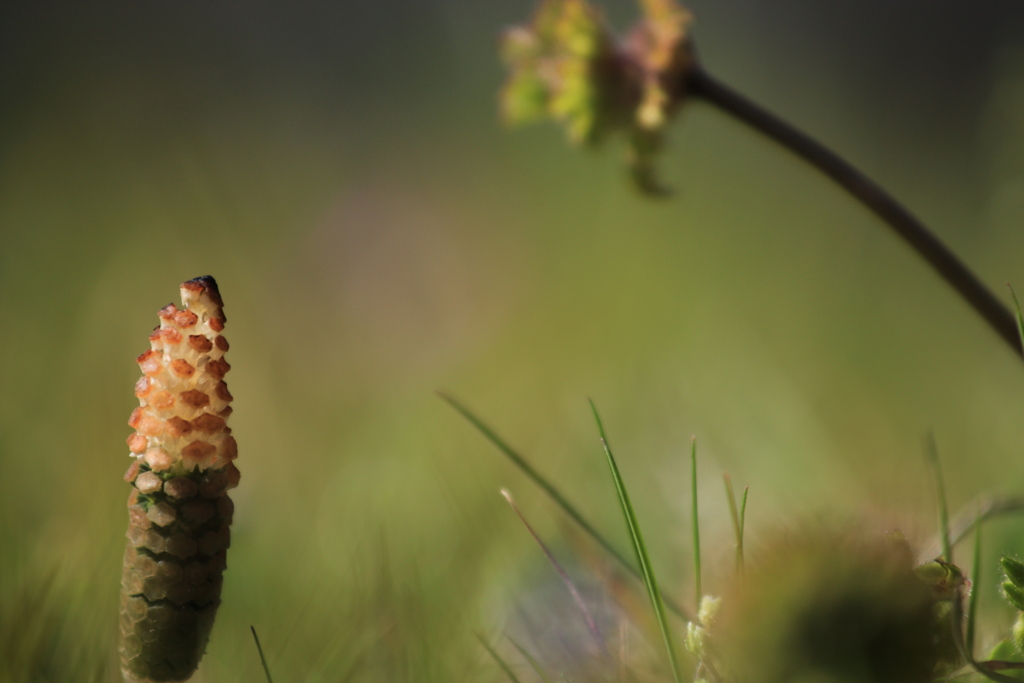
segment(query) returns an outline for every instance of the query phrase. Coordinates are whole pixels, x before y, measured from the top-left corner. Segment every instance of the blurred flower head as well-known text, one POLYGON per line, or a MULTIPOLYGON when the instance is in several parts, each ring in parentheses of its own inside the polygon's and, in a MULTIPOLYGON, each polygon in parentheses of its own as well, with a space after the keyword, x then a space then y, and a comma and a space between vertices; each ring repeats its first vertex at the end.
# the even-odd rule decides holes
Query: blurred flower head
POLYGON ((946 636, 952 632, 949 597, 913 568, 911 552, 902 537, 871 538, 852 531, 842 533, 817 531, 778 539, 723 598, 721 615, 712 632, 712 642, 727 678, 755 683, 833 682, 838 683, 925 683, 943 672, 950 655, 946 636))
POLYGON ((571 142, 594 146, 616 131, 628 139, 630 172, 638 188, 647 193, 664 193, 654 171, 654 160, 664 144, 664 130, 684 100, 686 76, 693 62, 688 30, 693 17, 673 0, 642 0, 644 15, 621 41, 610 32, 602 14, 585 0, 542 0, 530 24, 507 30, 502 42, 502 52, 511 73, 500 97, 504 120, 516 125, 549 117, 564 124, 571 142))

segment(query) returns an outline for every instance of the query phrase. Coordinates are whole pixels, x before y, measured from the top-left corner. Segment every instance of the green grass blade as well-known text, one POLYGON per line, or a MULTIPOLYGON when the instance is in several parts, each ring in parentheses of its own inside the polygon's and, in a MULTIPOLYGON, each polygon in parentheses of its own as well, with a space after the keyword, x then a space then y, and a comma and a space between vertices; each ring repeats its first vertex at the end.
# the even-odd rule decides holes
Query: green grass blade
POLYGON ((981 543, 981 527, 980 522, 976 520, 974 534, 973 560, 971 573, 972 587, 968 605, 965 645, 965 649, 973 658, 975 636, 977 603, 980 589, 981 543))
POLYGON ((695 604, 698 611, 703 595, 702 586, 701 563, 699 528, 698 495, 696 454, 695 436, 691 440, 691 485, 693 553, 695 568, 695 604))
POLYGON ((958 596, 953 602, 953 636, 956 647, 963 658, 977 673, 996 683, 1020 683, 1020 679, 1001 674, 988 668, 973 658, 973 656, 966 648, 960 626, 963 620, 963 614, 961 601, 958 596))
MULTIPOLYGON (((974 671, 986 678, 997 683, 1019 683, 1020 679, 1001 674, 987 666, 985 662, 979 662, 974 658, 972 650, 968 647, 961 629, 961 625, 964 621, 961 596, 959 592, 952 601, 953 611, 953 616, 951 623, 954 643, 961 656, 974 671)), ((980 566, 980 536, 975 536, 975 567, 980 566)), ((980 528, 981 518, 979 514, 976 531, 980 528)), ((968 624, 968 629, 973 619, 969 619, 968 624)), ((972 605, 975 599, 972 594, 972 605)))
POLYGON ((942 556, 945 561, 952 564, 953 560, 946 493, 937 451, 937 447, 933 433, 929 433, 926 442, 926 454, 928 462, 932 469, 935 478, 939 512, 939 520, 942 550, 942 556))
POLYGON ((1022 317, 1021 307, 1019 302, 1011 285, 1007 282, 1007 286, 1010 292, 1014 305, 1015 315, 1017 324, 1018 334, 1023 346, 1024 344, 1024 317, 1022 317))
POLYGON ((741 573, 741 552, 742 534, 740 524, 739 513, 737 507, 733 488, 731 478, 728 473, 723 473, 723 477, 731 520, 733 525, 734 534, 736 541, 736 565, 735 569, 737 573, 741 573))
POLYGON ((255 643, 261 662, 267 681, 267 683, 273 683, 271 675, 257 634, 254 626, 250 626, 250 627, 255 643))
POLYGON ((605 642, 586 604, 572 579, 547 546, 535 531, 518 508, 510 492, 504 488, 499 491, 539 546, 551 565, 552 565, 563 581, 577 606, 581 611, 589 631, 596 641, 602 652, 606 653, 605 642))
POLYGON ((477 633, 476 636, 482 645, 508 677, 512 683, 520 683, 518 679, 508 664, 492 647, 481 635, 477 633))
MULTIPOLYGON (((974 523, 979 520, 984 521, 1007 515, 1019 514, 1024 513, 1024 497, 1020 496, 1000 497, 991 497, 985 496, 977 499, 963 506, 959 512, 950 520, 950 543, 954 547, 971 533, 974 527, 974 523)), ((941 540, 938 536, 921 549, 918 555, 918 560, 922 563, 935 558, 941 551, 941 540)))
MULTIPOLYGON (((561 493, 557 488, 544 477, 522 456, 512 448, 485 423, 456 399, 442 392, 437 392, 440 398, 446 402, 459 413, 555 502, 561 509, 601 547, 627 570, 638 579, 643 580, 642 572, 620 552, 591 524, 578 511, 561 493)), ((683 619, 689 621, 693 620, 690 614, 677 602, 663 595, 664 602, 669 609, 683 619)))
POLYGON ((549 677, 540 664, 528 651, 512 638, 506 634, 506 637, 523 657, 529 663, 543 683, 554 683, 553 679, 549 677))
POLYGON ((665 608, 635 514, 608 441, 598 412, 594 403, 589 401, 597 424, 598 430, 632 542, 637 559, 640 565, 644 580, 669 658, 675 683, 681 683, 681 676, 669 625, 665 613, 665 608))
POLYGON ((745 486, 744 489, 740 507, 739 547, 738 552, 739 563, 741 572, 745 571, 744 562, 744 542, 745 520, 745 513, 749 490, 749 486, 745 486))

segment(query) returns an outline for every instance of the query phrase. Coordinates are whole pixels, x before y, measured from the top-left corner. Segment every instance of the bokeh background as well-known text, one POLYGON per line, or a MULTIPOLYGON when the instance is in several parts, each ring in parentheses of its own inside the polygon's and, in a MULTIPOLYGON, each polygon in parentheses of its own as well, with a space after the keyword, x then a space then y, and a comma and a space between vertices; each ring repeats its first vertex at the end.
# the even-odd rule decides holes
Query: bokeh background
MULTIPOLYGON (((262 675, 248 629, 256 625, 278 681, 502 680, 473 635, 477 631, 522 666, 501 634, 514 633, 555 670, 570 670, 578 615, 549 596, 558 580, 496 491, 510 487, 524 512, 600 604, 643 605, 640 591, 599 580, 609 565, 535 488, 433 392, 442 388, 461 398, 554 480, 623 549, 627 539, 585 399, 600 406, 666 590, 686 601, 691 589, 687 452, 691 434, 699 441, 707 589, 718 591, 729 576, 731 546, 720 473, 750 487, 749 543, 808 516, 859 520, 869 529, 901 528, 920 546, 934 535, 935 497, 922 457, 924 436, 934 430, 954 509, 979 496, 1024 491, 1024 367, 950 291, 870 215, 784 151, 698 101, 675 124, 663 172, 677 192, 669 201, 642 200, 627 186, 617 145, 590 154, 569 150, 555 126, 504 131, 496 116, 496 93, 504 75, 495 50, 500 29, 529 17, 532 1, 216 2, 5 2, 0 10, 0 675, 4 681, 118 681, 114 642, 127 487, 122 480, 138 356, 161 306, 177 298, 177 283, 208 272, 218 279, 225 300, 241 479, 223 605, 197 681, 255 681, 262 675)), ((1018 0, 824 3, 814 0, 692 0, 699 51, 709 70, 834 147, 904 200, 995 287, 1024 281, 1024 7, 1018 0)), ((993 524, 986 557, 1024 550, 1021 521, 993 524)), ((1011 610, 998 604, 992 571, 983 605, 990 630, 1007 626, 1011 610)), ((621 27, 636 14, 632 1, 603 0, 609 18, 621 27)), ((638 658, 657 646, 639 636, 638 658)))

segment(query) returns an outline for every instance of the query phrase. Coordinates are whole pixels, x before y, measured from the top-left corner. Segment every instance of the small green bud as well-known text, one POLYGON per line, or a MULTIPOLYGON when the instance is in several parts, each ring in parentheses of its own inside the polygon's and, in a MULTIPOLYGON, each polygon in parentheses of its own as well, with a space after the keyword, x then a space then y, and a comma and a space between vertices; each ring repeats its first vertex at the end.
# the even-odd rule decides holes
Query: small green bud
POLYGON ((1024 588, 1024 563, 1014 558, 1003 556, 1000 561, 1000 563, 1005 573, 1007 578, 1019 587, 1024 588))
POLYGON ((943 565, 940 561, 936 560, 922 564, 915 568, 915 572, 922 581, 931 585, 934 585, 945 579, 947 573, 943 565))
POLYGON ((940 559, 930 561, 915 568, 914 572, 923 582, 932 587, 936 598, 942 600, 954 599, 957 595, 959 590, 965 583, 965 578, 961 570, 957 567, 940 559))
POLYGON ((1011 604, 1012 604, 1019 610, 1024 610, 1024 590, 1011 581, 1008 580, 1003 582, 1002 587, 1005 596, 1011 604))

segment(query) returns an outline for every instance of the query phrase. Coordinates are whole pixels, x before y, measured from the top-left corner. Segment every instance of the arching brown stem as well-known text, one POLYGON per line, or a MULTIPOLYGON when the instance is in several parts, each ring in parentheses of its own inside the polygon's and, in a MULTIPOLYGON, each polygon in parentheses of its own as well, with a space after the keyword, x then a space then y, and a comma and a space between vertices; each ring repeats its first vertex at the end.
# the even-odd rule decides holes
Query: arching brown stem
POLYGON ((827 147, 712 76, 697 66, 689 73, 687 90, 691 96, 701 98, 774 140, 824 173, 880 218, 943 278, 1021 358, 1024 354, 1014 315, 971 270, 916 217, 879 185, 827 147))

